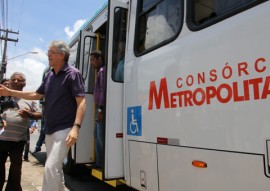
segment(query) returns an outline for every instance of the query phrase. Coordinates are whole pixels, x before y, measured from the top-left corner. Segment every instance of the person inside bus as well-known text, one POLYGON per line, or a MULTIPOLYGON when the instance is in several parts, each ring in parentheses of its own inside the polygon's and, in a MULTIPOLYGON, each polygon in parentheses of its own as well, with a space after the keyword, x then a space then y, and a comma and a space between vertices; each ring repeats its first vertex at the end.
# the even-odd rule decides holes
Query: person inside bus
POLYGON ((219 15, 224 14, 224 13, 241 6, 242 5, 246 4, 252 1, 253 0, 227 0, 225 1, 215 1, 215 6, 214 8, 217 15, 219 15))
POLYGON ((97 50, 90 53, 90 64, 96 71, 97 69, 97 74, 96 81, 94 89, 94 100, 96 107, 96 119, 94 132, 95 152, 96 160, 96 164, 92 166, 98 168, 102 168, 103 160, 103 154, 104 134, 104 130, 105 126, 104 121, 104 105, 105 93, 104 95, 105 89, 105 78, 104 57, 102 53, 102 52, 97 50))
POLYGON ((120 59, 117 65, 116 72, 115 70, 114 80, 118 82, 123 82, 124 80, 124 66, 125 50, 125 44, 124 42, 120 42, 119 44, 118 51, 119 49, 118 54, 120 55, 120 59))

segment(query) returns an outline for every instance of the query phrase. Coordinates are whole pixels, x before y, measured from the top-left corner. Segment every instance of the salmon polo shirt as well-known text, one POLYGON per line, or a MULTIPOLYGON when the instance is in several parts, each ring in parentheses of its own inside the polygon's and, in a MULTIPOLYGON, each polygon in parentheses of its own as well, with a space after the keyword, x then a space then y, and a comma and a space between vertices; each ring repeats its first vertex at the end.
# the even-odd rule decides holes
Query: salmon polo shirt
POLYGON ((84 82, 81 74, 78 69, 66 63, 58 73, 57 75, 52 68, 47 74, 39 88, 35 91, 38 93, 44 95, 45 99, 44 108, 44 115, 46 130, 46 134, 51 134, 57 131, 63 130, 67 128, 71 128, 75 120, 77 108, 76 97, 84 97, 85 95, 84 86, 84 82))

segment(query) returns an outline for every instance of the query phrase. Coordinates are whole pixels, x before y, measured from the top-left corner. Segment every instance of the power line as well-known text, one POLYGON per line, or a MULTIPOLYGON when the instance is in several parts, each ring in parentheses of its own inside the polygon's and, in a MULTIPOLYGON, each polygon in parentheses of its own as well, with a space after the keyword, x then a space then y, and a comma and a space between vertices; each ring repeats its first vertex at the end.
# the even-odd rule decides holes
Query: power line
POLYGON ((4 29, 6 28, 8 23, 7 24, 8 20, 8 1, 2 0, 1 1, 1 11, 2 23, 1 21, 2 25, 1 27, 0 25, 0 27, 4 29))

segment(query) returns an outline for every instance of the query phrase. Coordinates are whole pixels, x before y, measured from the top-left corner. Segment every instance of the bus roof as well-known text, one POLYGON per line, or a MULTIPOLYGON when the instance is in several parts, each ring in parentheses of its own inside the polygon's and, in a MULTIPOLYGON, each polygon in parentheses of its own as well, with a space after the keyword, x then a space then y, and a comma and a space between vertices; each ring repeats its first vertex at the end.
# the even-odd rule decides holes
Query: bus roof
POLYGON ((97 9, 93 16, 91 17, 86 21, 85 22, 76 32, 68 41, 68 44, 72 43, 77 36, 79 35, 80 31, 86 29, 87 25, 88 27, 90 23, 105 9, 108 5, 108 1, 106 1, 101 7, 97 9))

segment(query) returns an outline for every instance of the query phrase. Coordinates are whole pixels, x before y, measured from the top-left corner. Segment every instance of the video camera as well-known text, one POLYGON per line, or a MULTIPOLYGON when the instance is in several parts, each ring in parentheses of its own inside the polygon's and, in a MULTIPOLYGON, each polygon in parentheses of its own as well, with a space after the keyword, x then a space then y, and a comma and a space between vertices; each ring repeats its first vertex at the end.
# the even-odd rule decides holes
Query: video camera
POLYGON ((7 109, 11 108, 12 109, 14 108, 19 109, 18 103, 13 99, 15 98, 9 97, 5 97, 2 99, 0 99, 0 113, 2 113, 7 109))

